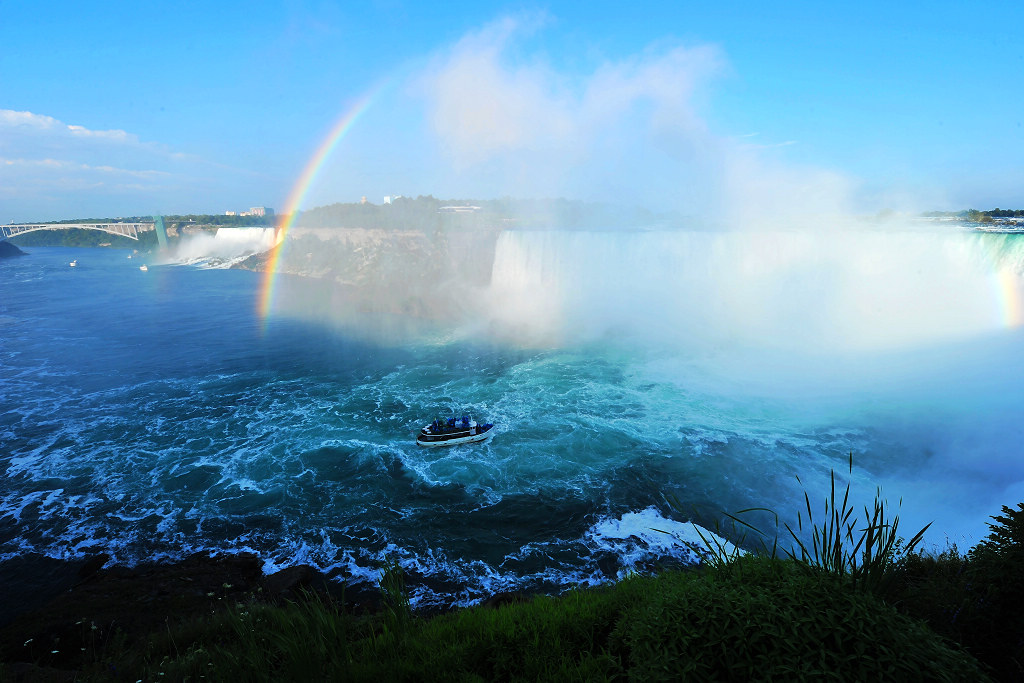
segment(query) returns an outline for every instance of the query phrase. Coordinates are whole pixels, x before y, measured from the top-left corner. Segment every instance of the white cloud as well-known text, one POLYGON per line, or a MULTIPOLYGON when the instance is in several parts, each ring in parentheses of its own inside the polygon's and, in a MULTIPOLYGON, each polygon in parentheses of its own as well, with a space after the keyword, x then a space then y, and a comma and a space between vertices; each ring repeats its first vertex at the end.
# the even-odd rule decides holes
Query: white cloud
POLYGON ((134 133, 119 129, 98 130, 34 112, 0 109, 0 192, 6 211, 0 220, 22 222, 58 219, 171 212, 204 211, 243 202, 233 199, 267 191, 268 182, 266 174, 219 164, 156 142, 142 140, 134 133))
POLYGON ((40 129, 51 129, 60 125, 58 121, 52 117, 35 114, 26 111, 22 112, 10 110, 0 109, 0 128, 28 127, 40 129))
POLYGON ((154 170, 138 170, 119 168, 107 165, 98 166, 69 161, 53 159, 13 159, 0 157, 0 166, 22 170, 41 169, 46 169, 81 172, 95 172, 107 174, 121 175, 147 179, 152 179, 171 176, 172 174, 164 171, 154 170))
POLYGON ((85 206, 98 215, 106 213, 126 213, 122 206, 138 206, 145 212, 160 198, 189 187, 197 187, 204 181, 195 177, 198 160, 169 150, 159 144, 140 141, 137 135, 119 129, 95 130, 38 113, 0 109, 0 185, 11 215, 5 220, 46 220, 59 217, 78 217, 85 206))
MULTIPOLYGON (((85 138, 132 144, 139 144, 138 137, 121 130, 92 130, 83 126, 66 124, 52 117, 25 111, 17 111, 0 109, 0 144, 3 144, 9 135, 30 135, 44 133, 52 138, 66 136, 72 138, 85 138)), ((5 142, 10 143, 9 139, 5 142)))
MULTIPOLYGON (((791 146, 799 143, 795 140, 784 140, 786 141, 771 143, 743 143, 740 148, 747 149, 772 149, 791 146)), ((756 133, 750 134, 735 136, 740 139, 757 137, 756 133)))
POLYGON ((68 129, 73 135, 91 138, 98 138, 112 141, 138 143, 137 137, 120 130, 95 131, 87 129, 81 126, 69 125, 68 129))

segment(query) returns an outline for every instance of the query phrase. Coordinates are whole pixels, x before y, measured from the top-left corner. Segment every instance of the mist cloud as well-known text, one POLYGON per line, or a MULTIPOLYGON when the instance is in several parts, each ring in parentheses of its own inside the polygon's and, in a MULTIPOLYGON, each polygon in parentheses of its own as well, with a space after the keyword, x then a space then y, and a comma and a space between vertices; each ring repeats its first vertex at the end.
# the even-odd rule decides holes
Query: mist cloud
POLYGON ((751 142, 714 131, 704 106, 711 86, 731 72, 723 51, 715 45, 657 44, 624 59, 601 61, 582 73, 562 68, 529 49, 531 35, 543 30, 544 22, 533 17, 506 17, 467 35, 433 59, 420 78, 430 123, 441 153, 464 177, 487 177, 495 186, 490 195, 561 196, 614 201, 680 210, 689 214, 713 214, 732 223, 791 221, 796 211, 816 217, 848 213, 856 182, 836 171, 787 165, 771 157, 774 149, 799 144, 792 140, 751 142))
POLYGON ((597 66, 592 73, 573 77, 538 59, 513 60, 510 56, 517 41, 537 29, 535 22, 505 18, 461 39, 455 46, 436 60, 424 77, 432 124, 445 149, 459 165, 473 164, 519 150, 548 150, 586 156, 608 132, 622 133, 639 104, 645 104, 650 110, 640 119, 650 131, 671 134, 705 135, 704 124, 692 109, 691 98, 697 87, 723 69, 724 63, 718 49, 712 46, 675 47, 597 66))

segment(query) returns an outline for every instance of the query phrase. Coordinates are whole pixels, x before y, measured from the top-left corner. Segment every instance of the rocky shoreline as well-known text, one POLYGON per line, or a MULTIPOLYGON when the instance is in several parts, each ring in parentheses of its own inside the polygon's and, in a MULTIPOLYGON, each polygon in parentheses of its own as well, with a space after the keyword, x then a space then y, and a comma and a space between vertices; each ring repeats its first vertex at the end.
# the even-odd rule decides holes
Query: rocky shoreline
POLYGON ((295 566, 264 576, 261 560, 254 554, 212 556, 201 552, 174 563, 149 563, 130 568, 121 566, 103 567, 110 559, 104 554, 73 561, 48 560, 40 557, 23 558, 21 571, 30 566, 46 574, 48 590, 36 590, 34 595, 18 595, 18 586, 5 579, 5 611, 0 616, 0 671, 15 680, 73 680, 85 654, 113 637, 141 640, 172 621, 195 618, 232 606, 257 603, 274 604, 299 597, 309 590, 349 611, 374 613, 381 608, 379 593, 373 589, 345 588, 306 564, 295 566))
POLYGON ((11 258, 25 255, 26 253, 13 244, 5 240, 0 240, 0 258, 11 258))

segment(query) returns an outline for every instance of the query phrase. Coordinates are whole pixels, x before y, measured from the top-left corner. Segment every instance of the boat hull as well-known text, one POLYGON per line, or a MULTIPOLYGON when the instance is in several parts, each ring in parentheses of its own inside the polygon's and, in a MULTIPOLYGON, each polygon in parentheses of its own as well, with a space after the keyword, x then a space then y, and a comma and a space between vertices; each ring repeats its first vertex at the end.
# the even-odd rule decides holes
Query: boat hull
POLYGON ((417 438, 416 443, 422 447, 441 447, 469 443, 481 442, 489 439, 493 434, 493 427, 482 433, 464 436, 454 436, 449 439, 433 440, 429 441, 423 440, 422 436, 417 438))

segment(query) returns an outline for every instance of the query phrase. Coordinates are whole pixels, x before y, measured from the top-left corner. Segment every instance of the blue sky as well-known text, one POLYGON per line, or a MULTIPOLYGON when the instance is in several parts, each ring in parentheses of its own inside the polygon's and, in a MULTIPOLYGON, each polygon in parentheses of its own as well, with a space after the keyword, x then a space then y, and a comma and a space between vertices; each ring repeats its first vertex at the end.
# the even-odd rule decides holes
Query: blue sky
POLYGON ((2 0, 0 15, 0 222, 168 213, 217 213, 262 205, 281 209, 307 162, 338 119, 369 91, 379 93, 333 151, 311 185, 304 207, 398 194, 466 198, 561 196, 631 203, 697 215, 781 215, 796 205, 813 214, 892 210, 1024 208, 1024 20, 1023 3, 690 3, 606 2, 541 4, 368 2, 67 3, 2 0))

